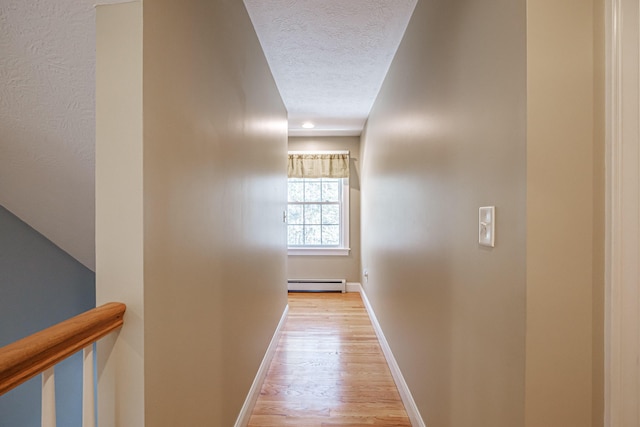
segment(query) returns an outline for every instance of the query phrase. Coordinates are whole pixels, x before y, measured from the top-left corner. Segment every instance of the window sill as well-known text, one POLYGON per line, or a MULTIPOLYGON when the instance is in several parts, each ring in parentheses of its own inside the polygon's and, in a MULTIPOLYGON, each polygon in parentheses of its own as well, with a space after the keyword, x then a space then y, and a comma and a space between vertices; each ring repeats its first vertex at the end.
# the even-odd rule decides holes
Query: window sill
POLYGON ((350 248, 288 248, 288 256, 331 256, 348 256, 350 252, 350 248))

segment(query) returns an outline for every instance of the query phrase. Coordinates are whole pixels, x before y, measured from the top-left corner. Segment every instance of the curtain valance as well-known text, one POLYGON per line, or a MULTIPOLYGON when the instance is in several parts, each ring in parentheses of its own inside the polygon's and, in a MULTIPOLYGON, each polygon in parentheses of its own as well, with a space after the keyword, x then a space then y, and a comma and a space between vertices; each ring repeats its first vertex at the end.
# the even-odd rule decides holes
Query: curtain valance
POLYGON ((288 153, 288 178, 349 178, 349 153, 310 153, 288 153))

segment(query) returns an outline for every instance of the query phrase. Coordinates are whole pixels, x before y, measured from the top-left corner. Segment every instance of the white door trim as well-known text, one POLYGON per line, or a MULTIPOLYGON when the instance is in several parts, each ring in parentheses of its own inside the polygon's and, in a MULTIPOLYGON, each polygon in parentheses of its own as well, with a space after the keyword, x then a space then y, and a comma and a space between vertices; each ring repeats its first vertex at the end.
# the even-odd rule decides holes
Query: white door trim
POLYGON ((606 184, 605 339, 605 427, 640 426, 640 368, 637 362, 640 357, 640 154, 639 146, 640 102, 640 16, 639 12, 640 0, 606 0, 606 35, 607 99, 606 184))

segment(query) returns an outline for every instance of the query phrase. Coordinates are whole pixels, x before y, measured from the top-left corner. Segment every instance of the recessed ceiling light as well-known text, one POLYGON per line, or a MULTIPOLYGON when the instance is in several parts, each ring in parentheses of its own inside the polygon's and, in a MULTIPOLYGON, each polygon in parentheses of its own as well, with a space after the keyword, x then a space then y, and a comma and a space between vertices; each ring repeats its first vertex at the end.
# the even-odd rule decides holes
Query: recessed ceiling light
POLYGON ((315 125, 313 123, 309 122, 305 122, 302 124, 302 128, 307 129, 311 129, 315 127, 315 125))

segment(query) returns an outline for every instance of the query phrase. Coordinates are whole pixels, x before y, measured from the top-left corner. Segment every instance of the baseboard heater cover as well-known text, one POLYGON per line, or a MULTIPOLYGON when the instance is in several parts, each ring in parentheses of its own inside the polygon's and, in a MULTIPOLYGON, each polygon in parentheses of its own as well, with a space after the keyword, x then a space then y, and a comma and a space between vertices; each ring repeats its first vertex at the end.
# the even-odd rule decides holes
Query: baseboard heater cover
POLYGON ((346 279, 288 279, 288 290, 292 292, 339 292, 346 293, 346 279))

